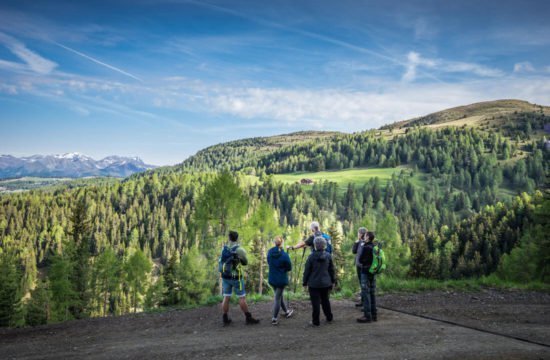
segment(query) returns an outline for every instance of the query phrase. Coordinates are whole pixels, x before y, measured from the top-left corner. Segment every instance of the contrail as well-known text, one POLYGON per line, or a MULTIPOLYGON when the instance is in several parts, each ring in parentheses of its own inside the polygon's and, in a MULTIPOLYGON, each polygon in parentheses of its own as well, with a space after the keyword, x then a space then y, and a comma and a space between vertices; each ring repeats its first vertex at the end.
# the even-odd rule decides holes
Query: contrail
MULTIPOLYGON (((255 18, 241 12, 221 6, 206 2, 191 0, 184 1, 184 2, 216 10, 222 12, 267 26, 284 30, 329 43, 345 48, 378 57, 404 67, 406 68, 409 64, 387 55, 341 40, 331 37, 301 29, 287 26, 282 24, 259 18, 255 18)), ((438 78, 430 73, 421 72, 422 74, 431 78, 439 82, 444 83, 438 78)))
POLYGON ((132 78, 141 82, 143 82, 143 80, 136 76, 121 69, 103 62, 96 59, 92 57, 80 52, 76 50, 54 41, 55 44, 60 47, 68 51, 72 52, 85 58, 96 63, 115 71, 132 78))

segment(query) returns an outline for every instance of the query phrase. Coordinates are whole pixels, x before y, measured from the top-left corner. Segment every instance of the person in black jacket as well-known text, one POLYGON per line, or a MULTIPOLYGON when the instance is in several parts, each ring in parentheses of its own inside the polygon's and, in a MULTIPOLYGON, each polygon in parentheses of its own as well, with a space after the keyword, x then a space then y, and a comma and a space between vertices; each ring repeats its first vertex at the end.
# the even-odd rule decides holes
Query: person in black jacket
MULTIPOLYGON (((366 243, 367 239, 367 230, 365 227, 361 227, 358 231, 358 238, 354 244, 353 245, 352 249, 352 253, 356 255, 355 262, 358 281, 361 289, 361 276, 362 270, 361 272, 362 267, 359 262, 359 257, 358 250, 362 244, 366 243)), ((361 294, 361 301, 354 306, 361 308, 363 307, 363 298, 361 294)))
POLYGON ((315 327, 320 326, 320 306, 322 306, 323 312, 326 318, 327 322, 331 322, 333 319, 329 297, 329 293, 335 283, 335 274, 333 261, 331 255, 325 251, 326 241, 321 235, 314 239, 314 245, 315 251, 310 254, 305 265, 303 280, 303 287, 308 286, 312 308, 312 320, 311 325, 315 327))
POLYGON ((367 234, 367 242, 360 244, 358 248, 357 254, 358 265, 361 266, 361 291, 363 303, 363 308, 364 316, 357 319, 358 322, 363 323, 368 323, 372 321, 377 321, 377 314, 375 294, 376 284, 375 275, 369 271, 373 261, 373 251, 374 245, 373 241, 375 237, 374 233, 369 231, 367 234))

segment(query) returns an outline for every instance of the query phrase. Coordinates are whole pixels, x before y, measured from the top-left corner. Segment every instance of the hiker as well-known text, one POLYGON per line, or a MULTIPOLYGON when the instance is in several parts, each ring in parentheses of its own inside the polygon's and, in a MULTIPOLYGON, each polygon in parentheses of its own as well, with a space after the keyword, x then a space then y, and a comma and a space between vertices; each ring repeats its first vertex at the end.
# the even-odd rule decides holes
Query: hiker
MULTIPOLYGON (((358 229, 358 238, 355 242, 352 247, 352 253, 356 255, 355 260, 356 270, 360 289, 361 287, 361 265, 359 259, 358 249, 366 243, 367 239, 367 230, 364 226, 358 229)), ((363 298, 361 294, 361 301, 355 304, 356 307, 361 308, 363 307, 363 298)))
POLYGON ((358 264, 361 268, 361 295, 363 306, 363 317, 357 319, 358 322, 363 323, 368 323, 372 321, 377 321, 377 314, 375 294, 376 286, 376 281, 375 274, 371 273, 370 270, 373 260, 374 240, 375 234, 369 230, 366 235, 367 241, 362 243, 358 246, 357 257, 358 264))
POLYGON ((293 314, 293 310, 288 308, 284 301, 284 288, 289 284, 288 273, 292 268, 290 257, 283 249, 283 241, 281 237, 276 237, 274 240, 274 247, 269 250, 267 254, 267 260, 269 268, 268 282, 273 288, 275 295, 272 314, 272 325, 278 325, 278 317, 281 307, 286 318, 290 318, 293 314))
POLYGON ((327 242, 321 235, 314 238, 314 246, 315 250, 311 253, 306 262, 303 278, 303 286, 308 287, 312 308, 312 319, 311 326, 316 327, 320 326, 320 305, 321 305, 328 324, 333 320, 333 316, 329 299, 329 294, 335 283, 335 273, 334 266, 331 254, 325 251, 327 242))
POLYGON ((219 262, 219 269, 222 278, 223 300, 222 304, 223 316, 223 322, 224 326, 228 325, 233 321, 228 317, 229 305, 233 290, 239 299, 239 304, 241 309, 245 315, 245 322, 247 325, 258 324, 259 320, 252 317, 247 305, 243 271, 242 267, 247 265, 248 261, 245 250, 238 244, 238 233, 234 231, 229 231, 229 243, 224 246, 219 262))
POLYGON ((330 253, 332 253, 331 239, 329 235, 324 233, 320 229, 320 225, 317 221, 313 221, 310 225, 310 229, 312 233, 305 241, 301 240, 297 245, 293 246, 289 246, 288 249, 292 250, 296 250, 308 246, 310 247, 312 252, 314 251, 314 238, 317 236, 321 236, 326 239, 327 245, 325 250, 330 253))

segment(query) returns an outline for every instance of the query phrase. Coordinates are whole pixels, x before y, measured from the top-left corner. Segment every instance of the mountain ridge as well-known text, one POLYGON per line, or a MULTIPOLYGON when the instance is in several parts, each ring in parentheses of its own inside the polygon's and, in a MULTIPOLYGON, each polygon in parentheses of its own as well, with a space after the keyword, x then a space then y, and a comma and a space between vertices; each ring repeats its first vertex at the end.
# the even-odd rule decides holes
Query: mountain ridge
POLYGON ((112 155, 96 160, 89 156, 76 152, 62 154, 42 155, 38 154, 29 156, 18 157, 7 154, 0 155, 0 179, 13 178, 19 178, 27 176, 32 176, 50 178, 57 177, 80 178, 94 176, 126 177, 133 174, 155 168, 157 166, 146 164, 138 157, 128 157, 112 155))

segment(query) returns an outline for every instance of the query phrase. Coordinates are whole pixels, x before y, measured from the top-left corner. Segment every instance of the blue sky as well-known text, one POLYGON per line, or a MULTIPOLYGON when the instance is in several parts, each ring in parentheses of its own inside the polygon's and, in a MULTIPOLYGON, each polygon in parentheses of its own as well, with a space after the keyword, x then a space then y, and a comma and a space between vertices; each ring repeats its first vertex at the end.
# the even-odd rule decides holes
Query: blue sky
POLYGON ((516 98, 550 106, 550 1, 299 1, 141 0, 129 1, 3 1, 0 5, 0 154, 24 155, 80 152, 99 159, 110 154, 139 156, 147 162, 158 165, 175 164, 208 145, 244 137, 265 136, 304 130, 358 131, 452 107, 485 100, 516 98))

